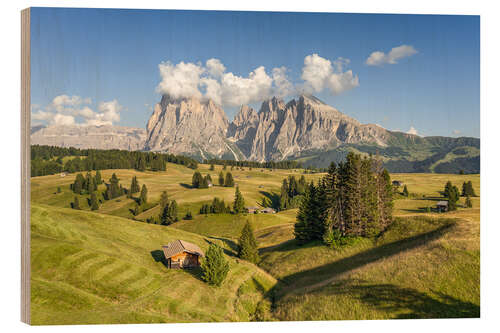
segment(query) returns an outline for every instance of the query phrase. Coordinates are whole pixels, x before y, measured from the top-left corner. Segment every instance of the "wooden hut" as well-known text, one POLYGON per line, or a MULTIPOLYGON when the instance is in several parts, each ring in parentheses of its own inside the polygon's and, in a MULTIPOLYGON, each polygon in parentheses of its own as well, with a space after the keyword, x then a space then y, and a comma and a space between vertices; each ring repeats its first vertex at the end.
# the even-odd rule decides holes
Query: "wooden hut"
POLYGON ((204 257, 204 253, 197 245, 181 240, 177 240, 164 246, 162 246, 163 252, 167 261, 167 268, 189 268, 196 267, 200 266, 200 262, 199 258, 204 257))
POLYGON ((398 187, 403 185, 403 182, 398 180, 394 180, 393 182, 392 180, 392 185, 398 187))
POLYGON ((253 214, 254 214, 259 211, 257 210, 260 208, 256 207, 246 207, 246 208, 248 212, 248 213, 253 214))
POLYGON ((266 208, 265 208, 261 210, 261 213, 273 214, 276 213, 276 210, 272 208, 268 208, 270 207, 266 208))
POLYGON ((436 208, 438 212, 447 212, 448 210, 448 201, 440 201, 436 203, 436 208))

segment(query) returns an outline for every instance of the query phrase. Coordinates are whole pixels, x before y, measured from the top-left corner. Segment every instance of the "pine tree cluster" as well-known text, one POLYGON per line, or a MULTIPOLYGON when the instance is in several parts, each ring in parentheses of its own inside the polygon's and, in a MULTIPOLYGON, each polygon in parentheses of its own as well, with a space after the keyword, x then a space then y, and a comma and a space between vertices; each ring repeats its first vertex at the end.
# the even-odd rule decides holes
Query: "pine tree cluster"
POLYGON ((462 191, 461 195, 465 197, 468 196, 472 197, 476 197, 478 195, 476 195, 472 185, 472 182, 470 181, 466 182, 464 182, 462 186, 462 191))
POLYGON ((332 162, 325 177, 320 180, 316 185, 312 182, 306 187, 297 217, 297 222, 294 230, 296 239, 302 243, 314 240, 322 240, 328 243, 331 239, 349 237, 373 237, 384 230, 392 223, 393 191, 389 173, 383 168, 380 160, 351 153, 347 155, 345 162, 341 162, 338 166, 332 162))
POLYGON ((448 181, 445 186, 443 193, 444 197, 448 198, 448 211, 453 211, 457 209, 457 202, 459 201, 459 197, 460 195, 459 190, 456 186, 452 185, 451 181, 448 181))
POLYGON ((280 205, 279 209, 284 210, 299 207, 301 199, 305 191, 307 184, 304 176, 302 175, 298 182, 295 177, 292 175, 287 178, 283 179, 283 180, 280 192, 280 205))
POLYGON ((204 178, 199 171, 195 171, 192 177, 192 187, 195 188, 208 188, 212 181, 211 177, 208 173, 204 178))
POLYGON ((227 207, 223 199, 220 199, 216 197, 212 200, 212 204, 203 204, 201 208, 200 209, 200 214, 220 214, 228 213, 232 212, 228 204, 227 207))

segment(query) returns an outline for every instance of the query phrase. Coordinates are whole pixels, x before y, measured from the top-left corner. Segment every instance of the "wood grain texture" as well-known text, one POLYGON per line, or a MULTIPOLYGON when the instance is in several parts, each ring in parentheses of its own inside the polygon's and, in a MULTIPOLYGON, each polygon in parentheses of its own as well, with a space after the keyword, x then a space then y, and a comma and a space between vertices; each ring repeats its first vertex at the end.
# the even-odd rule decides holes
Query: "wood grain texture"
POLYGON ((21 321, 30 325, 30 225, 30 101, 30 84, 31 86, 30 76, 30 7, 21 11, 21 188, 21 288, 21 321))

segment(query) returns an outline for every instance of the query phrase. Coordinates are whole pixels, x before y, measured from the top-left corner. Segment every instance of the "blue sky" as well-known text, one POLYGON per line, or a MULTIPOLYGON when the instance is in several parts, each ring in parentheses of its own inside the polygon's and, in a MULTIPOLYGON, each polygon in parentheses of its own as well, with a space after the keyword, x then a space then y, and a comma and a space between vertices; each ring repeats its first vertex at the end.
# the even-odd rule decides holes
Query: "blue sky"
MULTIPOLYGON (((151 113, 150 106, 160 101, 161 96, 156 87, 163 81, 168 87, 170 75, 160 75, 159 64, 167 61, 172 70, 181 62, 192 64, 206 70, 208 59, 217 58, 225 67, 225 71, 241 82, 260 66, 264 66, 266 74, 271 78, 273 68, 286 67, 287 80, 295 87, 303 87, 310 83, 303 76, 305 57, 317 54, 320 60, 330 61, 334 72, 338 58, 349 59, 336 73, 342 75, 351 70, 352 76, 345 89, 332 89, 326 83, 312 93, 322 100, 364 123, 376 123, 388 129, 406 131, 413 127, 420 135, 467 136, 479 137, 480 107, 479 16, 404 15, 240 12, 75 9, 34 8, 32 12, 32 98, 34 122, 50 122, 58 112, 72 115, 77 123, 84 121, 82 108, 87 107, 88 119, 99 120, 107 119, 118 125, 144 127, 151 113), (410 47, 417 52, 390 62, 389 51, 402 45, 410 47), (386 55, 376 67, 366 63, 369 56, 376 50, 386 55), (59 109, 53 99, 60 95, 76 96, 59 109)), ((233 119, 238 101, 224 104, 228 119, 233 119)), ((258 109, 261 90, 247 102, 258 109)), ((231 97, 226 93, 222 103, 231 97)), ((294 95, 283 97, 290 100, 294 95)))

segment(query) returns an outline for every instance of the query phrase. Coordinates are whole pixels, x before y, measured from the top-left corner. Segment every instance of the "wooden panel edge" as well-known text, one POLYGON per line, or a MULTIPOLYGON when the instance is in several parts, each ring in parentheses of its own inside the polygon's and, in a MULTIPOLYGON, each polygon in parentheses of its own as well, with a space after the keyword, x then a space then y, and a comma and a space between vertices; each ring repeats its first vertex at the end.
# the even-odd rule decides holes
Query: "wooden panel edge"
POLYGON ((31 53, 30 44, 30 7, 21 11, 21 321, 27 324, 31 324, 30 307, 31 292, 30 287, 30 268, 31 270, 30 259, 30 124, 31 112, 30 89, 31 85, 30 76, 30 57, 31 53))

